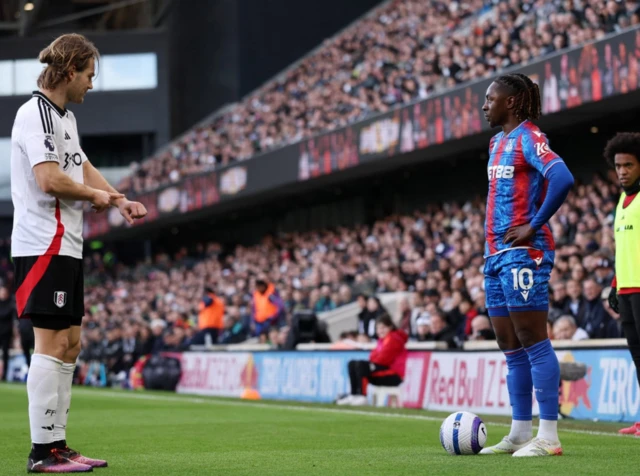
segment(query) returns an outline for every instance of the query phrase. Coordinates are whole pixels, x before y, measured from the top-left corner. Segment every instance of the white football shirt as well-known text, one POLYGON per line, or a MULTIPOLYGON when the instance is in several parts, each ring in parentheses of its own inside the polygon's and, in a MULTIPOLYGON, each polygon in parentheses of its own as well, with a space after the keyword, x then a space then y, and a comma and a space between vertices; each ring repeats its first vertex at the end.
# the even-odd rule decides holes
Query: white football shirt
POLYGON ((61 109, 40 92, 34 92, 33 97, 18 110, 12 131, 11 144, 11 189, 14 212, 12 239, 12 257, 52 255, 62 255, 82 259, 83 202, 78 201, 58 199, 42 191, 37 183, 33 167, 43 162, 49 161, 58 163, 60 170, 76 182, 84 184, 83 165, 87 158, 80 146, 75 117, 71 111, 61 109))

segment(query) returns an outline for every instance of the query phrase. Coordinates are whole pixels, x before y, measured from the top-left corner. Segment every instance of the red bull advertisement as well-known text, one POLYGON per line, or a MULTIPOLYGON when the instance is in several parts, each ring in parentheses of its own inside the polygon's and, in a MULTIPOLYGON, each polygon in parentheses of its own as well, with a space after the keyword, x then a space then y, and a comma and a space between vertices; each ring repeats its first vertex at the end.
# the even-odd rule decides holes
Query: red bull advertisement
MULTIPOLYGON (((187 352, 182 355, 182 376, 177 392, 256 399, 280 399, 330 403, 339 395, 349 391, 348 360, 368 358, 368 353, 359 351, 274 352, 187 352)), ((511 410, 506 382, 507 368, 503 354, 497 351, 477 352, 421 352, 410 352, 401 391, 402 406, 450 412, 466 409, 480 415, 510 415, 511 410)), ((640 421, 640 393, 634 364, 627 349, 602 349, 596 350, 557 351, 564 379, 559 384, 558 413, 576 419, 620 421, 640 421)), ((538 404, 533 401, 533 414, 538 415, 538 404)))

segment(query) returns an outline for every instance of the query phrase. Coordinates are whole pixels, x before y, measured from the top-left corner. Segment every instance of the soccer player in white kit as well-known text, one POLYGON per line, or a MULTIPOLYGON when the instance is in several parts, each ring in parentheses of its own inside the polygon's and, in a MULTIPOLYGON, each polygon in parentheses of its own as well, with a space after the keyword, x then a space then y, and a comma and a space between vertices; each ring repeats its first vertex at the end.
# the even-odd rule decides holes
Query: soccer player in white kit
POLYGON ((87 458, 67 446, 65 433, 70 406, 72 381, 80 346, 81 324, 84 312, 83 261, 83 202, 90 202, 95 212, 103 212, 115 205, 130 224, 148 213, 142 204, 128 200, 109 185, 97 169, 92 166, 81 148, 75 117, 65 106, 69 103, 82 103, 92 83, 99 54, 94 45, 81 35, 67 34, 59 37, 40 53, 39 61, 46 65, 38 80, 39 90, 18 110, 12 132, 11 185, 14 214, 12 241, 12 256, 15 268, 17 312, 20 318, 30 318, 34 327, 35 346, 27 381, 32 446, 27 465, 28 473, 49 473, 88 472, 94 467, 107 467, 106 461, 87 458))

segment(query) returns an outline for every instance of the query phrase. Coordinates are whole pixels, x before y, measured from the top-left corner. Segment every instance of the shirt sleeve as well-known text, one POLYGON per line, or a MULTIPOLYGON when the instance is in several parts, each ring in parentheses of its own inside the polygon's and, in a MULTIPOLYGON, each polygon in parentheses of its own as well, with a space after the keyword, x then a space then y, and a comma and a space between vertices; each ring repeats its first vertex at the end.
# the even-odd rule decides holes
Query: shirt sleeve
POLYGON ((60 163, 59 152, 59 129, 58 124, 55 120, 55 115, 43 103, 38 103, 35 107, 25 112, 25 121, 23 126, 22 143, 22 147, 26 154, 32 167, 44 162, 53 162, 60 163))
POLYGON ((522 136, 522 149, 524 157, 527 163, 533 167, 545 177, 549 169, 562 160, 557 154, 550 149, 546 135, 538 131, 527 131, 522 136))

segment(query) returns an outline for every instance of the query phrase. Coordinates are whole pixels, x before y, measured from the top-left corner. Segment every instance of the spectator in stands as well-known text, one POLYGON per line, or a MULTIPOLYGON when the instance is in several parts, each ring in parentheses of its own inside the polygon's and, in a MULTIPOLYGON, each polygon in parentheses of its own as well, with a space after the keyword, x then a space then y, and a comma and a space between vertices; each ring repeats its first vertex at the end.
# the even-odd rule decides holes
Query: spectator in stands
POLYGON ((136 337, 136 330, 132 325, 128 324, 123 327, 122 347, 123 351, 123 366, 125 371, 128 372, 138 359, 141 356, 142 344, 136 337))
POLYGON ((227 310, 227 314, 224 319, 225 325, 220 341, 221 344, 234 344, 242 342, 247 338, 248 333, 240 318, 240 312, 238 308, 234 306, 230 306, 227 310))
POLYGON ((337 405, 363 405, 367 404, 366 391, 367 384, 379 386, 399 386, 404 379, 407 356, 406 344, 408 337, 404 331, 398 330, 388 314, 380 314, 376 321, 376 333, 378 337, 378 342, 376 347, 371 353, 368 361, 354 360, 349 362, 348 367, 351 389, 350 394, 337 400, 337 405))
POLYGON ((413 292, 410 305, 411 312, 410 319, 410 328, 409 335, 415 338, 418 334, 418 325, 417 321, 421 316, 424 310, 424 300, 423 293, 419 292, 413 292))
MULTIPOLYGON (((174 182, 189 174, 206 172, 313 135, 335 129, 398 105, 425 98, 461 83, 489 76, 502 69, 593 40, 627 27, 638 11, 620 2, 585 2, 581 5, 558 1, 533 3, 528 1, 492 2, 479 0, 446 3, 428 0, 404 0, 391 2, 326 42, 321 49, 228 110, 214 117, 209 124, 199 125, 155 156, 139 164, 132 164, 131 173, 119 186, 119 190, 140 192, 174 182)), ((581 103, 582 99, 595 100, 601 96, 601 82, 607 89, 607 77, 601 80, 598 68, 593 68, 591 61, 597 61, 598 57, 592 53, 583 59, 580 70, 569 68, 567 56, 559 77, 545 75, 545 112, 581 103)), ((462 106, 445 102, 444 118, 435 117, 436 143, 459 135, 469 121, 459 126, 462 106)), ((610 71, 611 55, 605 51, 605 62, 610 71)), ((310 176, 320 175, 321 170, 311 170, 310 176)), ((619 83, 629 83, 628 75, 620 79, 619 83)), ((310 154, 317 156, 321 153, 315 148, 310 154)), ((624 57, 621 61, 626 72, 627 62, 624 57)))
POLYGON ((336 303, 332 300, 331 293, 331 288, 326 284, 321 287, 321 296, 316 302, 313 310, 317 313, 323 312, 330 311, 336 308, 336 303))
POLYGON ((416 321, 416 332, 415 339, 419 342, 424 342, 430 340, 431 334, 431 330, 430 326, 431 322, 429 313, 424 312, 416 321))
POLYGON ((0 349, 2 353, 3 368, 2 369, 2 380, 7 381, 7 376, 9 360, 9 351, 13 342, 14 327, 17 317, 14 300, 10 295, 8 288, 5 286, 0 286, 0 349))
POLYGON ((225 303, 223 299, 217 296, 212 288, 207 287, 199 306, 198 323, 199 332, 194 336, 193 343, 199 345, 210 344, 216 344, 224 326, 225 303))
POLYGON ((586 303, 584 297, 583 297, 581 288, 577 281, 572 279, 567 282, 566 287, 567 291, 568 301, 565 305, 564 313, 572 315, 581 326, 584 320, 586 309, 586 303))
POLYGON ((121 373, 124 369, 123 357, 124 355, 122 343, 122 335, 120 327, 118 325, 112 324, 107 329, 107 339, 104 350, 104 358, 106 362, 107 373, 110 381, 122 378, 121 373))
MULTIPOLYGON (((271 270, 273 286, 293 297, 294 304, 287 303, 289 309, 308 309, 308 295, 313 290, 320 296, 320 283, 329 283, 332 287, 349 285, 355 294, 361 289, 370 289, 373 276, 382 276, 382 285, 389 291, 401 291, 405 286, 415 290, 410 300, 412 321, 412 338, 417 338, 417 320, 425 311, 432 316, 440 307, 450 310, 460 306, 463 291, 473 298, 474 308, 481 312, 482 292, 478 288, 477 273, 482 264, 482 230, 485 204, 478 199, 464 203, 432 204, 407 216, 390 216, 368 225, 336 230, 317 230, 307 233, 284 234, 249 247, 224 248, 216 243, 206 243, 192 251, 192 262, 187 269, 184 251, 173 256, 159 254, 130 268, 120 264, 113 269, 113 277, 102 272, 92 263, 87 270, 87 324, 98 325, 100 332, 126 315, 138 324, 140 339, 146 347, 144 354, 162 349, 162 340, 149 335, 149 321, 160 336, 173 320, 196 324, 203 283, 215 282, 220 296, 232 301, 245 333, 251 326, 252 277, 271 270), (402 264, 406 261, 412 261, 410 274, 402 264), (463 280, 454 276, 458 269, 463 269, 463 280)), ((577 185, 561 209, 551 221, 557 239, 556 262, 552 274, 552 286, 566 282, 567 294, 562 312, 555 307, 549 312, 573 315, 579 325, 586 309, 581 286, 570 280, 572 268, 580 266, 590 276, 598 274, 597 259, 611 255, 613 235, 609 225, 614 213, 617 190, 615 176, 595 175, 590 184, 577 185), (584 248, 571 242, 571 234, 585 237, 576 241, 585 243, 584 248)), ((612 328, 619 335, 618 323, 604 305, 612 328)), ((362 323, 368 311, 358 315, 358 330, 365 331, 362 323)), ((367 310, 367 297, 359 297, 360 310, 367 310)), ((613 335, 607 326, 606 336, 613 335)))
POLYGON ((267 332, 270 327, 279 323, 280 319, 284 318, 284 303, 280 297, 273 283, 268 283, 263 279, 258 279, 255 283, 255 290, 253 294, 252 309, 252 317, 254 328, 254 335, 258 336, 267 332))
POLYGON ((357 341, 358 334, 356 330, 352 331, 347 331, 340 333, 339 340, 335 342, 331 345, 331 350, 354 350, 360 348, 360 345, 357 341))
POLYGON ((376 323, 377 318, 384 314, 388 314, 386 310, 383 306, 379 298, 375 296, 370 296, 367 300, 366 309, 362 311, 359 316, 359 331, 363 334, 367 334, 370 338, 375 339, 377 338, 376 329, 377 328, 376 323))
POLYGON ((447 323, 446 314, 440 310, 436 310, 430 317, 430 334, 427 339, 428 341, 443 342, 447 344, 448 348, 452 349, 457 347, 455 330, 447 323))
POLYGON ((397 323, 398 328, 402 330, 410 336, 412 335, 411 328, 411 315, 412 311, 411 306, 407 298, 401 298, 398 308, 397 312, 397 316, 395 320, 398 324, 397 323))
POLYGON ((167 326, 166 322, 161 319, 153 319, 150 326, 151 332, 150 340, 152 343, 150 346, 152 353, 157 353, 164 350, 164 344, 163 335, 167 326))
POLYGON ((583 329, 577 326, 576 322, 573 316, 565 315, 557 319, 553 324, 552 328, 553 338, 557 340, 580 340, 589 339, 589 334, 583 329))
POLYGON ((496 338, 495 333, 492 328, 491 323, 488 317, 484 315, 477 315, 471 322, 471 327, 472 331, 469 340, 475 341, 484 340, 495 340, 496 338))
POLYGON ((552 292, 551 308, 557 309, 561 311, 565 309, 568 304, 570 299, 567 294, 566 282, 562 281, 556 281, 552 286, 552 292))
POLYGON ((274 326, 269 329, 267 335, 267 342, 271 348, 271 349, 276 350, 280 349, 279 344, 279 330, 278 328, 274 326))
POLYGON ((607 331, 610 317, 605 310, 601 298, 602 287, 592 278, 588 278, 583 283, 585 302, 585 313, 581 325, 586 331, 591 338, 607 338, 607 331))

